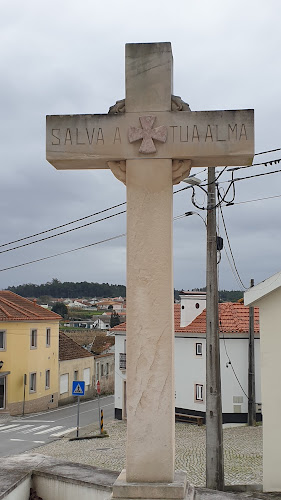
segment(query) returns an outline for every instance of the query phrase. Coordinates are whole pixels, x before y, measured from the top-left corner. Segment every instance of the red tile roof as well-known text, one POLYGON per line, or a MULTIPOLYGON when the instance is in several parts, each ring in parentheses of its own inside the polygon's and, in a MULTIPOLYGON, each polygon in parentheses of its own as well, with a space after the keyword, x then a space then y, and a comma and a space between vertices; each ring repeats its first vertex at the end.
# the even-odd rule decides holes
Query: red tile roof
POLYGON ((89 357, 93 357, 93 355, 70 338, 66 335, 62 333, 59 333, 59 360, 62 361, 81 358, 89 357))
POLYGON ((91 350, 95 355, 98 355, 103 353, 108 349, 115 345, 115 337, 113 336, 108 336, 105 334, 100 334, 102 335, 97 335, 94 340, 91 350))
MULTIPOLYGON (((249 307, 242 305, 244 304, 227 302, 227 303, 219 303, 219 313, 220 333, 247 333, 249 330, 249 307)), ((174 304, 174 316, 175 332, 180 333, 180 332, 195 333, 206 333, 206 309, 193 320, 188 326, 180 327, 180 320, 181 308, 180 304, 174 304)), ((254 307, 254 329, 255 333, 259 333, 259 309, 254 307)), ((126 331, 126 323, 123 323, 111 329, 114 331, 126 331)))
POLYGON ((10 291, 0 291, 0 321, 40 321, 61 320, 61 316, 40 306, 36 304, 36 301, 31 301, 16 294, 10 291))

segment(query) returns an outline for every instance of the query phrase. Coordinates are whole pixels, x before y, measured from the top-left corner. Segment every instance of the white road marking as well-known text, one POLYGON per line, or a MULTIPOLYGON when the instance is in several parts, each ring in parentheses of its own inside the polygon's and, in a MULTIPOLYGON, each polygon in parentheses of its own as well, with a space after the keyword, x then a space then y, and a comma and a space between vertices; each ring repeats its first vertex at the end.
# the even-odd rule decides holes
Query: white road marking
POLYGON ((34 427, 32 425, 32 428, 27 430, 23 431, 23 434, 32 433, 35 431, 39 430, 41 429, 42 431, 44 427, 45 428, 50 427, 47 425, 40 425, 42 426, 34 427))
POLYGON ((35 435, 46 434, 50 432, 52 432, 56 430, 62 429, 63 426, 57 426, 55 427, 46 429, 39 432, 36 432, 35 435))
MULTIPOLYGON (((54 420, 28 420, 31 423, 53 423, 56 421, 54 420)), ((14 422, 20 422, 18 421, 22 422, 27 420, 25 419, 23 417, 23 419, 11 421, 14 422)), ((4 425, 2 424, 0 424, 0 425, 4 425)))
POLYGON ((21 439, 11 438, 10 441, 22 442, 37 443, 43 444, 46 442, 44 441, 32 441, 21 439))
POLYGON ((53 437, 59 437, 71 432, 77 429, 77 427, 71 427, 73 428, 64 429, 66 430, 53 434, 50 435, 53 437))
POLYGON ((16 428, 10 430, 13 431, 17 431, 15 432, 22 431, 24 429, 26 429, 32 427, 32 425, 30 424, 25 424, 27 425, 20 426, 16 428))
POLYGON ((5 426, 0 429, 0 432, 4 432, 6 430, 11 429, 12 431, 12 428, 17 427, 20 425, 18 424, 13 424, 5 426))

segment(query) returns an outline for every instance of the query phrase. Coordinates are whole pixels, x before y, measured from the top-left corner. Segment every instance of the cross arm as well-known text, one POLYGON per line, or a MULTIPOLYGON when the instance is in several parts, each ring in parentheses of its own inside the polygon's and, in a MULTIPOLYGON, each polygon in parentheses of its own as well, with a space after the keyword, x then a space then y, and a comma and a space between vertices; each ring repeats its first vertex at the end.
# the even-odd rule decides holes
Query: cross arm
POLYGON ((191 160, 193 167, 202 167, 227 165, 231 166, 251 164, 254 153, 254 110, 237 110, 239 111, 175 112, 152 112, 97 115, 81 115, 47 116, 47 159, 56 169, 85 169, 108 168, 108 161, 122 161, 132 159, 154 158, 161 159, 191 160), (129 132, 132 128, 144 131, 151 140, 155 147, 148 150, 141 148, 143 133, 139 132, 135 141, 129 142, 129 132), (159 126, 166 130, 167 134, 162 133, 163 142, 159 138, 159 126), (151 123, 151 128, 143 129, 143 122, 151 123))

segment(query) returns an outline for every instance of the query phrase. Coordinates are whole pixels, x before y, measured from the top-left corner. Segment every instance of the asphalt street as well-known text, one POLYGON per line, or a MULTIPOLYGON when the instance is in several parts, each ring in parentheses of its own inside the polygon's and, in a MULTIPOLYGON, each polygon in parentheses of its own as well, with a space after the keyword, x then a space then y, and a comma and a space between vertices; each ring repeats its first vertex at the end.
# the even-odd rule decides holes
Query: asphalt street
MULTIPOLYGON (((24 452, 51 442, 61 437, 72 430, 76 429, 77 423, 77 404, 73 404, 40 413, 28 415, 23 417, 17 417, 11 418, 7 423, 0 423, 0 453, 2 457, 16 454, 24 452)), ((96 422, 98 425, 98 399, 91 400, 83 402, 83 397, 80 401, 79 422, 79 428, 96 422)), ((114 419, 114 396, 100 396, 100 406, 104 412, 104 422, 114 419)))

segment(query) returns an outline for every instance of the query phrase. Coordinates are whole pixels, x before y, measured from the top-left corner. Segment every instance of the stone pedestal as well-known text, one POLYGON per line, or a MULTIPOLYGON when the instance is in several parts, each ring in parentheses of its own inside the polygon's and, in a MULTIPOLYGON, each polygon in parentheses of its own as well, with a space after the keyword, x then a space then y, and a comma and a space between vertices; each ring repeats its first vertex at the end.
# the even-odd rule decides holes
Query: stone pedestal
POLYGON ((187 484, 186 473, 183 471, 175 471, 174 481, 170 483, 157 482, 151 483, 128 483, 126 480, 126 470, 124 469, 115 482, 113 486, 113 492, 111 498, 113 500, 132 500, 136 499, 155 500, 161 499, 168 500, 180 500, 184 499, 189 500, 194 500, 194 486, 187 484))

